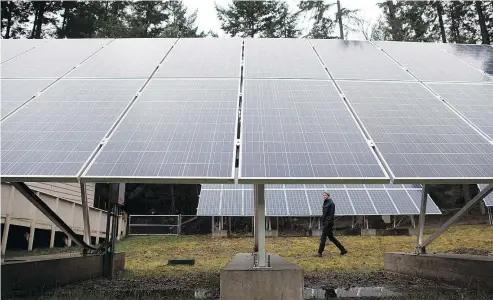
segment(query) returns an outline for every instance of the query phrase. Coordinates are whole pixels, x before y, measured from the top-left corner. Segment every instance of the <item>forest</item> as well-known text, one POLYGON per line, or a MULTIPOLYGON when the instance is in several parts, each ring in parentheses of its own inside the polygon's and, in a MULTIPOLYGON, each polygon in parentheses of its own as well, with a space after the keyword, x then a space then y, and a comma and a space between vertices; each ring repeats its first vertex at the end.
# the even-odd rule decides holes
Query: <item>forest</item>
MULTIPOLYGON (((377 19, 365 19, 361 11, 344 8, 339 1, 232 1, 225 6, 215 5, 216 15, 226 36, 245 37, 346 39, 351 32, 357 32, 368 40, 377 40, 489 44, 493 38, 493 1, 382 1, 377 4, 381 14, 377 19)), ((183 1, 1 1, 1 35, 3 39, 84 38, 143 38, 166 37, 218 37, 218 32, 201 32, 196 24, 198 11, 191 11, 183 1)), ((126 209, 132 213, 195 214, 201 185, 157 185, 127 184, 126 209)), ((97 189, 96 205, 104 209, 107 196, 107 187, 101 184, 97 189)))
MULTIPOLYGON (((341 7, 340 1, 280 1, 232 1, 226 6, 215 4, 217 17, 221 24, 221 28, 227 36, 242 37, 265 37, 278 38, 282 37, 335 38, 346 38, 350 32, 359 32, 368 40, 380 40, 490 44, 493 34, 493 1, 382 1, 377 4, 381 12, 379 18, 365 19, 361 11, 341 7)), ((111 38, 194 37, 217 36, 217 32, 203 32, 196 26, 197 11, 190 11, 183 1, 9 1, 1 1, 1 38, 111 38)))

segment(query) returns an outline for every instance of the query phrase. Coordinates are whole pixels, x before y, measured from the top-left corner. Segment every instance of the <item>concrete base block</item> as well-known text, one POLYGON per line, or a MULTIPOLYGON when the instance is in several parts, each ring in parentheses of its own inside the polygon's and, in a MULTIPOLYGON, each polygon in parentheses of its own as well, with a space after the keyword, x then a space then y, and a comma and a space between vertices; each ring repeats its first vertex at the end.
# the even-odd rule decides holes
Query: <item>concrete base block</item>
POLYGON ((384 253, 384 269, 387 271, 441 281, 460 286, 471 287, 493 288, 493 256, 487 256, 468 255, 446 254, 425 254, 419 255, 408 253, 384 253))
POLYGON ((417 235, 418 233, 418 228, 408 228, 409 235, 417 235))
POLYGON ((265 232, 265 236, 268 237, 277 237, 279 236, 278 231, 279 230, 266 230, 265 232))
POLYGON ((377 234, 377 230, 375 229, 361 229, 361 236, 376 236, 377 234))
MULTIPOLYGON (((82 255, 75 252, 70 254, 64 254, 24 257, 17 258, 12 260, 6 260, 2 262, 1 269, 1 273, 9 276, 1 276, 1 287, 2 295, 21 295, 34 293, 43 290, 60 286, 67 284, 90 279, 102 277, 102 266, 103 262, 102 255, 82 255)), ((114 271, 120 271, 124 269, 125 261, 125 253, 116 253, 114 260, 114 271)))
POLYGON ((312 229, 312 236, 319 237, 322 235, 322 229, 312 229))
POLYGON ((223 238, 228 237, 228 231, 226 230, 216 230, 212 232, 212 237, 215 238, 223 238))
POLYGON ((253 255, 248 253, 241 253, 234 256, 231 262, 225 266, 220 275, 220 300, 302 300, 304 284, 302 269, 279 256, 271 255, 271 268, 255 269, 253 266, 253 255))

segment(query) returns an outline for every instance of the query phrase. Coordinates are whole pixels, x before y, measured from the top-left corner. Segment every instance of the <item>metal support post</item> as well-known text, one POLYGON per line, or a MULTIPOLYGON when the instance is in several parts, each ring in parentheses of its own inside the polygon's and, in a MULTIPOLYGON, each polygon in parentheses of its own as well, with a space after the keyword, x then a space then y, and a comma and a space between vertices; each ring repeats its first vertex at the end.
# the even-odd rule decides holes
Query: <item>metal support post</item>
POLYGON ((254 206, 255 214, 254 218, 255 222, 254 226, 255 228, 255 245, 254 252, 256 253, 257 259, 255 267, 263 268, 267 267, 266 251, 265 246, 265 184, 254 184, 254 206))
POLYGON ((419 254, 424 254, 426 253, 426 249, 423 245, 423 240, 425 221, 425 217, 427 202, 428 193, 427 190, 427 185, 423 185, 422 190, 420 209, 419 221, 418 226, 418 233, 417 242, 416 253, 419 254))
POLYGON ((491 207, 487 207, 487 210, 489 218, 489 224, 492 225, 493 225, 493 217, 491 209, 491 207))
POLYGON ((78 237, 76 233, 43 201, 24 183, 18 182, 12 182, 11 184, 29 201, 37 208, 61 230, 72 240, 79 246, 87 250, 87 249, 96 250, 95 248, 86 243, 78 237))
POLYGON ((490 184, 486 187, 470 201, 464 205, 464 207, 460 210, 445 223, 441 227, 438 231, 434 232, 426 241, 422 243, 422 247, 424 248, 437 238, 453 224, 457 220, 464 214, 471 209, 473 205, 477 203, 493 192, 493 184, 490 184))
POLYGON ((398 227, 396 225, 396 216, 393 216, 393 228, 394 228, 398 227))
POLYGON ((89 208, 87 198, 87 192, 85 183, 80 182, 81 196, 82 212, 84 228, 84 233, 83 238, 85 243, 90 244, 91 242, 91 234, 90 225, 89 212, 89 208))
POLYGON ((318 220, 318 228, 320 231, 321 227, 321 218, 317 218, 318 220))

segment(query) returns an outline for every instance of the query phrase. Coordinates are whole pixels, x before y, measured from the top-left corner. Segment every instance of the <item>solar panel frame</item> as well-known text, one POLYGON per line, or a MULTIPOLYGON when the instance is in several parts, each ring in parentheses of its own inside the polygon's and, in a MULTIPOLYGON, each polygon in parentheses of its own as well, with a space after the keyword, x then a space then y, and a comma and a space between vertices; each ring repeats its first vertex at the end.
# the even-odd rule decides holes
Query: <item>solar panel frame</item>
POLYGON ((353 41, 333 39, 309 39, 310 43, 313 45, 324 64, 328 69, 334 79, 338 79, 375 80, 387 80, 410 81, 417 81, 413 77, 384 53, 368 41, 353 41))
POLYGON ((467 84, 433 83, 429 83, 426 85, 430 88, 469 121, 472 123, 487 136, 489 140, 493 141, 493 101, 491 101, 493 93, 493 84, 467 84))
MULTIPOLYGON (((377 156, 368 144, 364 135, 343 99, 339 95, 334 82, 313 80, 245 79, 243 83, 243 98, 242 105, 240 162, 238 176, 238 183, 286 183, 292 181, 298 183, 349 183, 353 182, 382 183, 389 183, 390 179, 377 156), (255 95, 255 91, 286 91, 291 92, 290 88, 299 83, 308 99, 314 99, 313 89, 324 94, 317 101, 301 102, 299 96, 291 103, 293 107, 279 106, 272 104, 266 107, 264 101, 261 110, 256 108, 265 96, 255 95), (303 114, 317 110, 317 115, 329 112, 333 119, 327 120, 323 117, 315 122, 307 118, 303 118, 303 114), (281 123, 281 110, 294 111, 299 122, 294 125, 292 120, 281 123), (275 114, 278 121, 267 120, 265 124, 261 123, 264 114, 275 114), (291 135, 298 135, 302 138, 292 137, 293 142, 284 139, 284 131, 291 135), (253 84, 251 109, 245 105, 250 101, 249 84, 253 84), (333 176, 339 172, 345 173, 356 172, 358 176, 343 175, 333 176), (250 174, 244 174, 244 165, 248 162, 250 174), (273 89, 263 89, 262 84, 273 84, 273 89), (299 157, 309 158, 306 164, 302 165, 299 157), (307 150, 299 151, 309 146, 317 151, 312 153, 307 150), (260 135, 273 141, 264 140, 254 141, 260 135), (331 172, 330 176, 319 176, 320 172, 331 172), (329 148, 334 149, 330 154, 330 162, 326 156, 329 148), (344 132, 333 132, 337 127, 344 128, 344 132), (286 172, 295 174, 289 176, 278 174, 286 172), (310 130, 311 135, 305 135, 305 130, 310 130), (268 171, 269 162, 274 162, 268 171), (328 101, 327 95, 332 97, 332 101, 328 101), (264 168, 264 175, 258 173, 264 168), (327 138, 332 142, 328 147, 327 138), (259 146, 258 152, 252 149, 259 146), (280 130, 276 126, 286 127, 280 130), (252 134, 258 130, 261 134, 252 134), (291 152, 291 148, 299 152, 291 152), (312 140, 306 141, 307 136, 312 140), (297 163, 290 164, 290 160, 297 163), (258 161, 253 163, 247 160, 258 161), (320 136, 317 140, 316 133, 320 136)), ((276 93, 274 97, 283 96, 276 93)))
POLYGON ((348 81, 337 81, 349 103, 357 115, 362 125, 369 134, 376 146, 376 150, 389 171, 394 183, 474 183, 491 182, 493 178, 493 149, 486 139, 454 112, 448 108, 429 91, 419 83, 410 82, 348 81), (400 98, 399 104, 392 100, 396 97, 400 98))
POLYGON ((1 181, 6 182, 42 182, 46 181, 69 182, 77 182, 83 169, 89 162, 110 130, 123 114, 144 84, 145 80, 132 79, 126 80, 96 79, 75 80, 71 79, 61 79, 39 96, 39 98, 26 104, 22 109, 2 121, 1 168, 1 181), (39 126, 33 128, 32 122, 39 126))
POLYGON ((374 42, 377 46, 381 48, 390 56, 406 68, 412 74, 421 81, 426 82, 493 82, 493 78, 489 76, 452 55, 441 49, 435 44, 431 43, 399 42, 380 41, 382 42, 374 42))
MULTIPOLYGON (((237 127, 240 79, 184 79, 158 78, 150 80, 128 112, 115 129, 105 144, 82 175, 81 179, 85 182, 112 182, 175 183, 234 183, 237 127), (152 162, 145 163, 148 169, 136 168, 141 165, 141 159, 137 165, 132 162, 134 170, 133 175, 104 174, 98 173, 104 170, 103 166, 108 158, 113 159, 108 163, 113 165, 128 164, 120 159, 127 159, 135 161, 136 157, 132 156, 132 152, 123 150, 117 159, 111 157, 112 151, 118 151, 128 139, 124 135, 135 126, 135 122, 139 120, 139 113, 148 116, 149 112, 161 120, 159 126, 168 128, 160 132, 151 122, 146 133, 149 137, 159 131, 162 136, 162 141, 150 140, 144 136, 143 143, 152 143, 152 153, 159 153, 163 152, 157 143, 162 143, 169 145, 165 152, 183 156, 185 152, 189 161, 193 158, 196 162, 182 162, 179 158, 177 163, 171 164, 173 174, 164 174, 169 171, 163 166, 170 166, 169 162, 162 161, 157 171, 157 165, 152 162), (232 119, 231 132, 225 133, 218 132, 218 137, 230 134, 232 139, 224 140, 201 141, 203 146, 209 144, 217 148, 208 151, 210 156, 208 164, 200 164, 200 156, 194 155, 187 155, 194 152, 170 151, 169 147, 185 146, 191 149, 191 142, 197 142, 197 138, 193 141, 185 140, 177 144, 163 140, 177 137, 178 142, 180 138, 186 138, 184 131, 177 135, 176 127, 171 136, 168 130, 173 122, 172 118, 178 118, 184 116, 185 111, 190 115, 189 111, 196 111, 199 102, 206 108, 212 111, 207 114, 197 116, 207 121, 212 116, 219 118, 212 110, 220 110, 224 112, 228 107, 225 105, 230 105, 231 115, 224 116, 232 119), (183 101, 183 95, 168 100, 158 97, 167 84, 171 85, 174 94, 167 92, 166 95, 173 95, 179 93, 177 88, 171 84, 183 84, 188 85, 192 83, 199 83, 211 88, 210 92, 223 94, 227 90, 225 85, 230 84, 230 92, 235 91, 234 102, 229 103, 225 100, 220 101, 221 107, 217 106, 205 107, 208 103, 196 100, 204 95, 186 93, 192 97, 190 102, 183 101), (214 153, 219 156, 219 164, 223 165, 222 155, 230 155, 232 159, 228 163, 228 169, 229 175, 225 176, 214 174, 207 174, 188 176, 184 174, 178 176, 175 172, 185 172, 195 166, 204 165, 208 168, 218 164, 211 160, 214 153), (167 107, 148 106, 154 102, 168 103, 167 107), (171 113, 169 104, 177 103, 176 109, 182 112, 171 113), (155 115, 159 107, 166 116, 166 120, 160 115, 155 115), (153 175, 139 175, 134 173, 138 171, 142 172, 147 171, 153 175), (218 148, 220 146, 225 148, 229 146, 231 150, 227 153, 218 148), (221 89, 213 89, 221 85, 221 89)), ((213 123, 209 122, 202 124, 201 129, 205 130, 208 126, 213 129, 212 138, 219 127, 217 122, 213 123)), ((151 151, 135 150, 143 156, 150 156, 151 151)), ((120 172, 129 166, 119 166, 120 172)), ((173 158, 169 155, 165 157, 169 161, 173 158)), ((197 122, 194 131, 199 127, 197 122)), ((143 144, 136 147, 143 147, 143 144)))
POLYGON ((49 40, 43 39, 2 39, 1 44, 1 63, 3 63, 16 58, 43 44, 49 40))

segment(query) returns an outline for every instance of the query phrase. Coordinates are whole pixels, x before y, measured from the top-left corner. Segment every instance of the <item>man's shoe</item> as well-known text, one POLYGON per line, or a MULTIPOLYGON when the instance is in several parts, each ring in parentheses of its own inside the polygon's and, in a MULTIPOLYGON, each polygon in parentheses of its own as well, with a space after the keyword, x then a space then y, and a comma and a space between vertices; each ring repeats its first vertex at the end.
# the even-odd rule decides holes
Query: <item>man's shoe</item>
POLYGON ((344 249, 344 250, 341 251, 340 255, 343 256, 347 254, 348 252, 348 251, 344 249))

